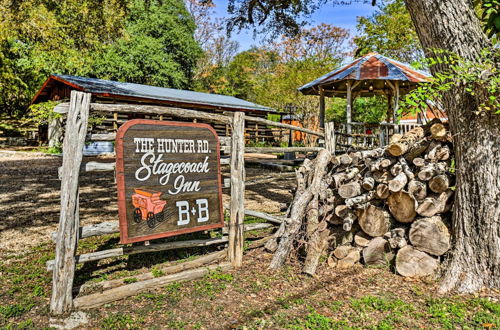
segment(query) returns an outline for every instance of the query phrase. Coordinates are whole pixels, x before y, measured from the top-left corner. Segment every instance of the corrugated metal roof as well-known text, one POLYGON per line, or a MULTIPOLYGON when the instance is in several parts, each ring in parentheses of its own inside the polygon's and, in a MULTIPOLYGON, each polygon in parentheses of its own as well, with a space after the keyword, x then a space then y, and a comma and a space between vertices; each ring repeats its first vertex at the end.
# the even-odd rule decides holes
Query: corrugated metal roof
POLYGON ((273 111, 271 108, 230 96, 182 90, 130 83, 90 78, 67 75, 53 75, 50 77, 62 82, 66 83, 83 91, 98 95, 109 96, 120 96, 154 100, 167 101, 177 103, 226 108, 231 109, 251 110, 262 111, 273 111))
POLYGON ((383 80, 406 81, 412 83, 419 83, 428 81, 431 75, 426 72, 413 69, 407 64, 397 61, 376 53, 370 53, 351 62, 316 79, 300 87, 298 90, 307 95, 314 87, 344 80, 383 80))

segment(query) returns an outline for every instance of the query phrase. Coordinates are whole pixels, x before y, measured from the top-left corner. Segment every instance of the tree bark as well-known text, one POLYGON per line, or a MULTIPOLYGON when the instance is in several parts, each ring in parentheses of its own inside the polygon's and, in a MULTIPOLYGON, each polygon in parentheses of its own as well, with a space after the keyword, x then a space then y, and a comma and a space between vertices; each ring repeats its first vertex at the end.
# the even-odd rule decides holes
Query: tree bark
MULTIPOLYGON (((481 101, 477 94, 473 96, 466 92, 465 86, 459 86, 443 94, 443 104, 449 117, 455 152, 457 181, 452 227, 454 246, 451 259, 441 283, 440 291, 474 292, 486 288, 500 288, 500 220, 500 160, 500 116, 491 111, 485 112, 476 112, 481 101)), ((482 49, 490 45, 468 0, 405 0, 421 43, 428 57, 432 57, 431 48, 441 48, 458 54, 467 60, 475 61, 482 49)), ((442 65, 430 67, 433 74, 446 68, 442 65)))

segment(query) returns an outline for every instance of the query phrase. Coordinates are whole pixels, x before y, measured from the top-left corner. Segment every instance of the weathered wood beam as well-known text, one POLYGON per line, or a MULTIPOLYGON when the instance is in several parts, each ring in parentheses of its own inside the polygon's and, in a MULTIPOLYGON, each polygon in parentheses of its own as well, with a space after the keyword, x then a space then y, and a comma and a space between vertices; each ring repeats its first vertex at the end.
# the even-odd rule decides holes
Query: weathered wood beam
MULTIPOLYGON (((211 122, 227 124, 231 123, 231 119, 223 115, 179 108, 154 105, 130 104, 113 104, 91 103, 90 107, 91 111, 101 112, 124 113, 166 115, 178 118, 191 119, 198 119, 211 122)), ((67 103, 61 103, 54 108, 55 112, 63 114, 67 112, 67 103)))
MULTIPOLYGON (((91 237, 95 236, 99 236, 112 234, 119 233, 119 221, 109 221, 96 224, 79 227, 79 239, 91 237)), ((245 231, 248 231, 272 227, 274 225, 263 223, 253 223, 251 224, 245 224, 245 231)), ((281 220, 270 216, 268 220, 275 223, 280 223, 281 220)), ((57 232, 51 232, 51 238, 55 243, 57 240, 57 232)), ((223 233, 227 233, 227 227, 223 227, 223 233)), ((261 214, 264 216, 267 214, 261 214)))
POLYGON ((334 123, 333 122, 329 122, 325 124, 325 146, 328 151, 333 155, 335 155, 336 144, 335 135, 334 123))
POLYGON ((319 112, 319 124, 321 128, 325 127, 325 92, 323 87, 320 87, 319 90, 319 97, 320 95, 319 104, 320 105, 319 112))
MULTIPOLYGON (((83 254, 74 257, 75 263, 81 263, 126 255, 132 255, 141 253, 156 252, 177 249, 184 248, 201 247, 220 244, 229 242, 227 237, 223 237, 221 238, 216 238, 170 242, 164 243, 145 245, 129 246, 83 254)), ((54 260, 50 260, 46 262, 47 270, 52 270, 54 266, 54 260)))
POLYGON ((81 297, 76 298, 74 302, 75 308, 84 309, 96 307, 131 296, 136 295, 142 292, 158 287, 162 287, 169 283, 193 280, 203 277, 211 271, 216 270, 227 271, 233 267, 228 263, 217 264, 206 267, 183 271, 179 273, 155 278, 126 285, 101 292, 96 293, 81 297))
POLYGON ((67 117, 65 135, 63 145, 63 169, 61 175, 62 179, 60 195, 61 199, 61 205, 59 225, 57 236, 56 253, 53 263, 53 284, 50 308, 51 314, 60 315, 69 312, 73 306, 72 290, 75 270, 75 254, 78 240, 79 216, 79 170, 82 159, 89 114, 89 109, 91 94, 74 91, 71 91, 70 104, 67 117))
POLYGON ((245 147, 245 152, 248 153, 274 153, 295 152, 318 152, 322 149, 324 149, 325 148, 317 147, 265 147, 245 147))
POLYGON ((244 238, 243 234, 245 187, 245 169, 244 164, 245 142, 244 138, 245 120, 245 114, 241 112, 234 113, 232 128, 232 136, 230 172, 231 184, 230 214, 229 231, 229 240, 228 255, 233 267, 241 267, 242 263, 244 238))
MULTIPOLYGON (((312 130, 292 125, 273 121, 262 118, 257 117, 245 116, 245 121, 251 122, 255 122, 260 123, 266 125, 283 128, 290 129, 302 132, 321 137, 324 137, 324 133, 322 132, 312 130)), ((225 115, 231 116, 234 114, 231 112, 224 112, 225 115)))
MULTIPOLYGON (((349 79, 347 82, 347 95, 346 116, 346 132, 349 136, 352 132, 351 128, 352 114, 352 90, 351 85, 352 83, 349 79)), ((352 143, 352 137, 348 136, 348 144, 351 145, 352 143)))
MULTIPOLYGON (((156 269, 162 272, 164 276, 173 274, 199 267, 227 258, 227 250, 223 250, 203 255, 195 259, 175 264, 171 264, 164 266, 160 266, 156 269)), ((98 291, 108 290, 114 288, 122 286, 129 280, 133 278, 136 281, 142 281, 156 278, 151 271, 146 273, 140 274, 131 277, 115 279, 101 282, 88 282, 79 287, 75 287, 73 291, 76 295, 80 292, 88 292, 89 290, 98 291)))

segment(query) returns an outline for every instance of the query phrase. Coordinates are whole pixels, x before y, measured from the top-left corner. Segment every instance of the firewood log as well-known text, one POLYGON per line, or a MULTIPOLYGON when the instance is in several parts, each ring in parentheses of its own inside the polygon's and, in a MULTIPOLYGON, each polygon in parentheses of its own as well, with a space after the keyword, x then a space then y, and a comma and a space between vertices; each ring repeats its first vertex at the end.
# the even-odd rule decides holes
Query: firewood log
POLYGON ((370 191, 366 193, 358 196, 357 197, 349 198, 345 200, 345 205, 347 205, 349 207, 353 207, 353 206, 366 203, 373 199, 375 196, 375 191, 370 191))
POLYGON ((337 216, 342 218, 342 217, 346 216, 346 215, 350 210, 349 206, 343 205, 342 204, 340 205, 335 206, 335 213, 337 216))
POLYGON ((392 173, 391 175, 389 171, 376 171, 372 173, 372 175, 374 179, 377 183, 383 183, 387 184, 393 178, 392 173))
POLYGON ((362 151, 360 151, 360 154, 362 159, 371 158, 377 158, 382 157, 385 151, 385 149, 383 148, 379 148, 375 149, 368 150, 362 151))
POLYGON ((370 167, 369 165, 370 172, 375 172, 381 170, 381 165, 382 159, 378 158, 380 159, 373 160, 375 161, 370 162, 370 167))
POLYGON ((341 185, 338 189, 338 193, 341 197, 345 199, 354 197, 360 195, 362 191, 361 186, 359 182, 352 182, 347 184, 341 185))
POLYGON ((434 217, 421 218, 412 223, 409 234, 411 244, 418 250, 437 256, 441 256, 450 249, 450 235, 447 227, 442 221, 440 216, 432 216, 434 217))
POLYGON ((324 220, 325 221, 333 225, 339 225, 343 224, 343 219, 339 217, 333 212, 332 212, 325 215, 324 220))
POLYGON ((405 229, 403 228, 396 228, 392 229, 390 233, 391 233, 391 237, 397 237, 404 238, 405 236, 405 229))
POLYGON ((449 177, 443 174, 442 175, 438 175, 432 178, 429 182, 429 189, 436 193, 441 193, 445 191, 449 188, 449 177))
POLYGON ((453 194, 454 191, 448 190, 440 194, 433 194, 424 199, 418 206, 416 212, 420 215, 426 217, 431 217, 439 213, 445 212, 449 206, 447 203, 449 199, 453 194))
POLYGON ((396 220, 403 223, 409 223, 413 221, 416 216, 417 203, 414 197, 408 193, 403 191, 392 193, 387 199, 387 203, 389 206, 389 210, 396 220))
POLYGON ((308 241, 307 246, 307 253, 306 258, 304 262, 303 272, 311 276, 315 274, 321 256, 326 253, 329 243, 330 230, 328 230, 325 225, 323 230, 319 230, 312 234, 308 241))
POLYGON ((398 133, 396 133, 392 135, 389 139, 389 144, 396 143, 403 138, 403 135, 398 133))
POLYGON ((356 246, 361 247, 367 247, 370 242, 372 238, 364 232, 362 231, 358 231, 354 236, 354 242, 356 246))
POLYGON ((410 180, 414 179, 415 175, 409 166, 405 158, 401 157, 399 160, 399 162, 401 166, 403 171, 409 180, 410 180))
POLYGON ((363 189, 368 191, 373 189, 375 185, 375 181, 373 177, 372 176, 371 172, 367 171, 365 175, 363 180, 362 187, 363 189))
POLYGON ((403 172, 403 169, 401 164, 397 163, 391 167, 390 171, 393 176, 397 176, 399 174, 403 172))
POLYGON ((346 257, 342 259, 337 262, 337 268, 343 269, 352 267, 358 262, 359 262, 361 256, 359 250, 355 249, 353 249, 346 257))
POLYGON ((351 164, 354 165, 358 165, 359 163, 362 158, 361 154, 358 150, 357 152, 353 152, 349 153, 349 157, 350 157, 352 161, 351 164))
POLYGON ((333 182, 335 183, 335 187, 340 187, 343 183, 353 179, 353 178, 359 174, 360 170, 355 167, 353 167, 348 169, 344 172, 337 173, 333 175, 333 182))
POLYGON ((394 255, 388 243, 383 237, 377 237, 370 241, 368 246, 364 248, 362 252, 363 256, 364 263, 367 265, 388 265, 394 257, 394 255))
POLYGON ((340 245, 342 246, 338 246, 333 252, 333 255, 338 259, 343 259, 349 255, 349 253, 356 249, 350 245, 340 245))
POLYGON ((382 160, 381 158, 380 167, 383 168, 388 168, 392 165, 396 163, 396 159, 394 158, 383 158, 382 160))
POLYGON ((406 277, 416 277, 432 275, 437 269, 439 265, 439 261, 425 253, 414 248, 410 245, 407 245, 399 250, 396 257, 396 269, 399 274, 406 277))
POLYGON ((312 170, 313 162, 307 158, 305 158, 302 164, 296 172, 297 186, 296 195, 299 195, 305 191, 308 180, 309 175, 312 170))
POLYGON ((358 212, 358 222, 362 230, 367 234, 372 237, 381 236, 389 230, 390 226, 390 217, 387 212, 380 208, 373 205, 369 205, 366 209, 358 212))
POLYGON ((339 158, 340 164, 345 165, 350 165, 352 162, 352 158, 347 154, 343 154, 339 156, 339 158))
POLYGON ((407 242, 405 236, 405 232, 406 232, 404 228, 395 228, 390 231, 390 234, 388 240, 389 244, 392 249, 402 248, 407 245, 407 242))
POLYGON ((426 184, 418 180, 414 179, 408 183, 408 193, 412 195, 417 201, 423 200, 427 195, 427 189, 426 184))
POLYGON ((395 156, 400 156, 406 153, 410 148, 412 146, 420 139, 424 136, 424 130, 420 127, 416 127, 405 134, 401 139, 396 142, 390 143, 386 150, 390 155, 395 156))
POLYGON ((393 249, 394 249, 402 248, 407 245, 407 241, 406 240, 404 237, 392 237, 388 239, 389 246, 393 249))
POLYGON ((412 161, 416 158, 423 154, 427 149, 430 143, 430 141, 429 140, 424 138, 425 139, 421 139, 411 146, 407 153, 404 156, 405 160, 412 161))
POLYGON ((431 143, 426 151, 425 155, 425 159, 426 159, 432 162, 435 162, 437 158, 436 155, 436 154, 441 147, 441 143, 436 141, 432 141, 432 143, 431 143))
POLYGON ((428 181, 433 177, 437 175, 445 173, 447 169, 447 167, 446 163, 438 162, 440 163, 432 163, 428 164, 421 168, 421 169, 418 174, 418 178, 423 181, 428 181))
POLYGON ((337 260, 331 253, 327 259, 327 263, 330 268, 335 268, 337 265, 337 260))
POLYGON ((450 158, 451 152, 450 148, 446 145, 442 145, 436 152, 435 156, 437 161, 442 161, 447 160, 450 158))
POLYGON ((382 183, 381 183, 377 185, 376 190, 376 197, 380 199, 386 199, 389 197, 390 193, 390 191, 387 185, 382 183))
POLYGON ((351 231, 344 231, 343 228, 339 227, 333 227, 332 230, 331 228, 332 232, 330 239, 331 239, 331 248, 335 248, 342 245, 347 245, 351 246, 354 238, 354 233, 351 229, 351 231))
POLYGON ((358 168, 354 167, 352 168, 351 168, 347 171, 346 171, 345 175, 345 179, 343 180, 347 181, 351 180, 356 176, 359 174, 360 170, 358 168))
POLYGON ((353 211, 349 211, 343 218, 343 230, 346 231, 350 231, 352 228, 352 226, 357 217, 356 216, 353 211))
POLYGON ((402 172, 398 174, 398 175, 388 182, 388 187, 391 192, 398 192, 402 190, 406 185, 408 181, 408 179, 404 172, 402 172))
POLYGON ((431 124, 430 131, 433 139, 441 139, 447 136, 447 131, 445 127, 442 123, 437 123, 432 125, 431 124))
POLYGON ((426 163, 424 159, 419 157, 415 158, 414 157, 413 161, 412 161, 415 166, 419 167, 423 167, 425 164, 426 163))

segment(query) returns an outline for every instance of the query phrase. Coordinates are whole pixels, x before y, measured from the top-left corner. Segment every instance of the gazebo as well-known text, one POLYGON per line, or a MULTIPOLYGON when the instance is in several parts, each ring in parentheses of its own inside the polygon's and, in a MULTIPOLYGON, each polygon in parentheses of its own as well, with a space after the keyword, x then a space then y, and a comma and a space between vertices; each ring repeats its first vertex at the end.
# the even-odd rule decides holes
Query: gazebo
POLYGON ((352 104, 354 99, 359 96, 387 95, 389 107, 388 106, 387 122, 392 121, 396 125, 397 114, 400 97, 415 88, 420 83, 428 82, 431 76, 427 73, 410 68, 408 64, 405 64, 376 53, 370 53, 363 56, 302 86, 298 90, 305 95, 320 95, 320 105, 319 118, 320 126, 324 128, 325 114, 325 97, 341 97, 347 99, 346 115, 347 133, 351 134, 352 110, 352 104))

